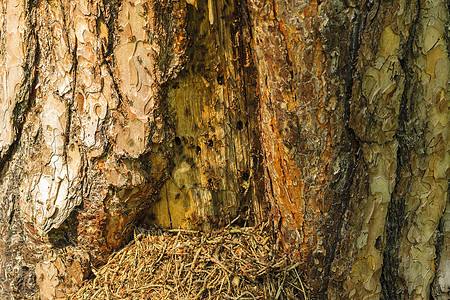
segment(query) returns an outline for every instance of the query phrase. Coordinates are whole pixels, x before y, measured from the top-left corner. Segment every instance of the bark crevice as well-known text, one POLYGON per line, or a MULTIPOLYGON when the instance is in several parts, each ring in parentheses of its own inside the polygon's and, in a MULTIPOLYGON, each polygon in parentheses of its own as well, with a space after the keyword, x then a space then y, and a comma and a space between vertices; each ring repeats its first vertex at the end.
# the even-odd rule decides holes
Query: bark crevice
POLYGON ((22 83, 17 96, 17 100, 12 113, 12 120, 13 140, 11 144, 5 152, 0 158, 0 183, 2 183, 4 176, 8 169, 11 161, 20 144, 27 113, 32 107, 34 103, 33 98, 35 88, 37 84, 37 75, 38 71, 36 67, 38 63, 39 55, 39 46, 35 31, 35 25, 34 1, 28 1, 26 9, 27 12, 26 17, 27 32, 26 39, 26 48, 27 52, 24 67, 24 80, 22 83))
POLYGON ((344 216, 348 213, 351 197, 352 188, 355 184, 355 176, 360 163, 361 145, 361 141, 350 124, 351 118, 351 103, 353 96, 353 90, 355 79, 359 78, 358 71, 356 67, 359 55, 360 43, 364 29, 364 19, 367 15, 359 10, 355 10, 353 19, 357 20, 352 24, 350 47, 348 50, 349 56, 346 67, 341 73, 346 75, 344 84, 345 90, 342 101, 343 111, 342 119, 344 126, 344 131, 341 137, 339 145, 340 161, 340 168, 343 169, 343 173, 335 183, 336 201, 340 201, 332 206, 329 220, 326 222, 327 226, 325 230, 327 236, 326 240, 328 245, 328 254, 325 259, 322 284, 316 295, 317 299, 323 299, 327 298, 329 283, 332 277, 331 266, 333 261, 340 251, 339 246, 343 238, 342 233, 343 228, 347 222, 344 216))
MULTIPOLYGON (((436 240, 435 255, 436 255, 434 263, 435 270, 439 270, 441 264, 445 265, 442 266, 443 272, 450 272, 447 270, 445 270, 446 265, 445 258, 448 257, 448 253, 441 253, 450 247, 444 243, 449 239, 448 237, 449 234, 448 229, 449 225, 444 223, 448 223, 450 218, 445 215, 450 215, 450 211, 448 211, 450 205, 448 204, 447 205, 440 219, 436 232, 436 240)), ((449 294, 450 291, 443 290, 443 279, 440 283, 439 272, 434 278, 432 284, 431 283, 430 296, 429 294, 430 299, 437 299, 441 300, 440 296, 445 295, 445 293, 449 294)), ((449 195, 446 202, 450 204, 450 197, 449 195)), ((448 189, 450 192, 450 182, 449 180, 448 189)), ((445 278, 445 273, 441 275, 445 278)))
POLYGON ((421 13, 421 6, 420 1, 416 1, 414 7, 416 14, 409 29, 409 34, 405 43, 401 47, 398 55, 400 64, 405 76, 404 87, 400 103, 398 117, 398 129, 393 137, 398 141, 397 158, 397 168, 395 172, 395 181, 393 191, 388 206, 385 229, 386 239, 386 246, 383 257, 382 271, 380 281, 382 289, 382 293, 385 299, 405 299, 408 293, 406 283, 401 277, 399 273, 400 260, 399 255, 399 251, 402 233, 406 220, 405 210, 406 206, 405 202, 405 198, 411 187, 413 173, 410 164, 410 159, 412 148, 412 139, 410 135, 408 123, 410 121, 409 110, 413 96, 415 84, 413 80, 414 75, 413 64, 414 52, 413 45, 416 38, 416 33, 421 13))

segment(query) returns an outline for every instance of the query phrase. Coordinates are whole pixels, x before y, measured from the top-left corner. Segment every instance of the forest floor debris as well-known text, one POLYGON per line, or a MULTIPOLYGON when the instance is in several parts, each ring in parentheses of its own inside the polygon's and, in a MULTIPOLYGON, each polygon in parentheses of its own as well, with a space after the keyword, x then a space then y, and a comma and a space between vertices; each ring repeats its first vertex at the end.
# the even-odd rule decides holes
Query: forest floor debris
POLYGON ((112 255, 106 265, 94 271, 95 277, 87 282, 68 299, 266 299, 308 299, 308 287, 302 282, 301 271, 298 264, 290 261, 285 253, 278 250, 273 236, 261 227, 234 228, 230 227, 207 233, 197 231, 153 229, 140 232, 135 231, 134 238, 129 245, 112 255))

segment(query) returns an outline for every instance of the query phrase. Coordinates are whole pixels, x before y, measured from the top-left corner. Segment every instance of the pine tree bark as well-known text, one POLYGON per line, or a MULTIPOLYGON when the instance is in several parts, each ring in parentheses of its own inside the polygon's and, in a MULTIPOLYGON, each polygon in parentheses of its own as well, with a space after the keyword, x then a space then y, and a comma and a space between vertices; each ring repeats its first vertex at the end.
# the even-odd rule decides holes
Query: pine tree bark
MULTIPOLYGON (((279 226, 286 243, 303 262, 318 299, 364 298, 407 299, 430 297, 430 289, 435 273, 435 263, 448 256, 435 248, 440 233, 436 230, 445 207, 448 187, 448 50, 444 34, 448 16, 445 3, 441 1, 364 1, 360 3, 333 1, 256 1, 251 1, 256 55, 261 93, 261 130, 266 182, 266 197, 279 221, 279 226)), ((442 273, 436 277, 442 279, 449 276, 442 273)), ((448 291, 447 287, 440 285, 441 291, 448 291)))
POLYGON ((278 0, 189 0, 59 1, 3 0, 0 15, 0 298, 14 297, 52 299, 74 291, 89 274, 91 267, 101 265, 111 252, 125 245, 135 227, 147 224, 207 230, 229 224, 250 225, 269 219, 288 255, 302 264, 313 299, 445 299, 450 294, 450 246, 448 100, 449 59, 448 54, 448 3, 441 0, 346 1, 278 0))

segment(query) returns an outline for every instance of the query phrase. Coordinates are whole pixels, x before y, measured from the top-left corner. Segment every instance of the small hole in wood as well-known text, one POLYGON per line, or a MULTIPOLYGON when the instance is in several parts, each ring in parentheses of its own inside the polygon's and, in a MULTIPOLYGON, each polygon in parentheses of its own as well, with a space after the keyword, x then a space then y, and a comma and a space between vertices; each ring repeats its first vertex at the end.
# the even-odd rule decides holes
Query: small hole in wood
POLYGON ((217 78, 217 81, 219 85, 223 85, 224 83, 224 79, 223 75, 219 75, 217 78))
POLYGON ((381 251, 382 249, 382 244, 381 246, 382 241, 381 240, 381 236, 377 237, 375 244, 375 247, 376 249, 381 251))

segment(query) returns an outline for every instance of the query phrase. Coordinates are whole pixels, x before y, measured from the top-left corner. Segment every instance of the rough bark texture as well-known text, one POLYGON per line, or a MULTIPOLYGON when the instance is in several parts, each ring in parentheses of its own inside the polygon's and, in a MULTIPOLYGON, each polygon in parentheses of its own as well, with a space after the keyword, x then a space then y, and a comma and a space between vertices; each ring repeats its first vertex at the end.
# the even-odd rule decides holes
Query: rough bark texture
MULTIPOLYGON (((436 251, 437 228, 447 200, 449 155, 448 124, 448 85, 449 65, 445 25, 448 20, 446 3, 441 1, 264 1, 252 0, 251 4, 254 33, 254 47, 261 91, 261 125, 266 183, 266 199, 272 206, 273 215, 278 217, 279 227, 287 245, 305 266, 311 284, 318 299, 364 298, 411 299, 430 297, 430 286, 435 275, 435 262, 449 255, 436 251)), ((442 298, 449 292, 444 272, 439 282, 442 298)))
POLYGON ((90 267, 102 264, 110 252, 123 246, 135 226, 154 223, 167 227, 206 229, 227 224, 232 220, 244 226, 270 217, 288 254, 302 263, 314 299, 445 299, 450 296, 449 247, 449 143, 448 130, 449 26, 448 3, 442 0, 342 1, 282 0, 169 0, 2 1, 0 18, 0 298, 20 297, 50 299, 72 292, 90 273, 90 267))
MULTIPOLYGON (((368 298, 403 299, 428 298, 435 271, 437 228, 447 200, 449 155, 448 124, 448 84, 449 66, 445 24, 448 20, 446 4, 442 1, 271 1, 252 0, 251 4, 254 33, 254 43, 261 93, 261 125, 266 183, 266 196, 287 245, 304 264, 317 298, 368 298)), ((448 293, 448 282, 440 286, 441 292, 448 293)))

